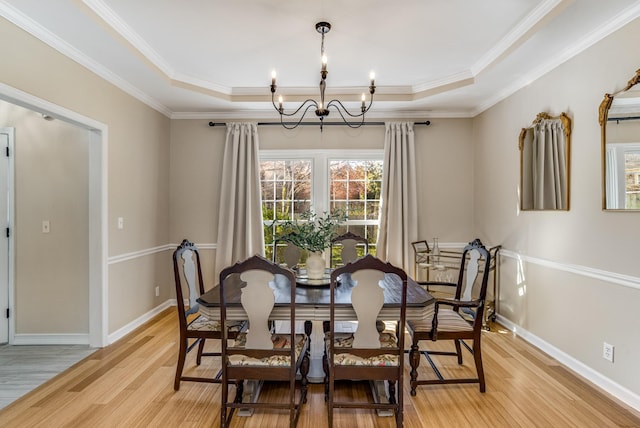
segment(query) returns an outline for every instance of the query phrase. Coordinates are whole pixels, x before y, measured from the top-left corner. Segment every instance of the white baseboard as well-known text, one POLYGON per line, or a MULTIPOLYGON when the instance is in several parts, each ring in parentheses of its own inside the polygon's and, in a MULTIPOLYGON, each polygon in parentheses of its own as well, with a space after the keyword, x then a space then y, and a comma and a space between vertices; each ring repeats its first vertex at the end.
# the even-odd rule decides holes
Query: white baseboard
POLYGON ((519 326, 499 314, 497 316, 497 322, 501 324, 534 346, 538 348, 560 362, 562 364, 624 403, 636 410, 640 411, 640 396, 632 391, 615 382, 578 360, 519 326))
POLYGON ((11 344, 14 345, 89 345, 89 334, 15 334, 11 344))
POLYGON ((116 331, 108 335, 107 344, 109 345, 120 339, 145 323, 161 312, 168 308, 177 304, 175 299, 170 299, 148 312, 139 317, 116 331))

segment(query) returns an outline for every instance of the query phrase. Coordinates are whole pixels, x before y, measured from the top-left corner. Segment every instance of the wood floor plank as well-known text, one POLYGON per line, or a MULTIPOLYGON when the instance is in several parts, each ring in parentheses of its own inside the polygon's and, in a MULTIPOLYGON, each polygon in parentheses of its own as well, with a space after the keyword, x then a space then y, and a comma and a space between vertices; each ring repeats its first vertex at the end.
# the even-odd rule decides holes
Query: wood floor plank
MULTIPOLYGON (((178 346, 177 318, 173 309, 169 309, 115 344, 100 350, 43 385, 0 411, 0 426, 9 428, 18 427, 178 427, 193 428, 219 426, 220 385, 203 383, 183 382, 179 391, 172 390, 178 346)), ((409 366, 405 366, 404 403, 404 428, 439 427, 626 427, 640 427, 640 414, 620 403, 541 352, 497 325, 492 331, 483 333, 483 355, 488 392, 481 394, 477 384, 420 386, 415 397, 409 395, 409 366)), ((334 413, 334 427, 339 428, 385 428, 396 426, 392 417, 378 417, 373 411, 341 409, 334 413)), ((309 389, 308 402, 301 411, 298 428, 327 427, 328 420, 323 385, 312 384, 309 389)), ((253 417, 233 417, 232 428, 246 428, 288 425, 288 412, 268 409, 256 411, 253 417)), ((454 358, 436 357, 443 372, 448 375, 469 375, 474 373, 473 358, 467 353, 461 367, 454 358)), ((217 358, 208 357, 197 367, 193 352, 185 363, 185 374, 214 376, 220 366, 217 358)), ((372 399, 367 384, 345 382, 338 385, 338 393, 356 400, 372 399)), ((285 400, 286 384, 267 383, 262 390, 262 399, 285 400)), ((418 372, 421 378, 435 376, 423 358, 418 372)), ((445 342, 425 343, 424 347, 444 349, 449 347, 445 342)), ((219 350, 219 343, 207 343, 207 351, 219 350)), ((235 394, 231 385, 230 394, 235 394)))

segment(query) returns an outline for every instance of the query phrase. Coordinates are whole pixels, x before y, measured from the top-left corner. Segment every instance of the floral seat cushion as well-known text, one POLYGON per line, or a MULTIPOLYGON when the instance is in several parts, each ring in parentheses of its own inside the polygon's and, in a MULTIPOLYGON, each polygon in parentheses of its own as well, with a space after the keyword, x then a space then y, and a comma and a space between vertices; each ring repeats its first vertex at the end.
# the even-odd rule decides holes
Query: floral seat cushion
MULTIPOLYGON (((336 353, 334 356, 335 365, 373 366, 396 366, 399 364, 398 355, 386 354, 365 358, 349 353, 336 353)), ((379 334, 380 348, 397 348, 398 344, 397 338, 395 332, 390 330, 384 330, 379 334)), ((336 349, 340 349, 351 348, 353 344, 353 333, 334 333, 334 345, 336 349)), ((331 345, 329 333, 325 333, 325 345, 328 350, 331 345)))
MULTIPOLYGON (((274 355, 264 358, 256 358, 238 354, 231 354, 228 359, 229 365, 258 366, 290 366, 290 357, 287 355, 274 355)), ((290 335, 286 334, 274 334, 271 339, 274 344, 274 348, 280 348, 285 349, 290 348, 290 335)), ((306 340, 306 335, 302 334, 295 334, 295 356, 296 362, 301 353, 306 340)), ((246 333, 240 333, 229 348, 237 349, 241 349, 245 347, 246 343, 246 333)))
MULTIPOLYGON (((219 332, 221 329, 221 324, 219 320, 211 320, 200 314, 187 325, 187 330, 194 331, 215 331, 219 332)), ((229 331, 233 331, 237 332, 241 330, 244 323, 242 320, 237 322, 229 322, 227 323, 229 331)))

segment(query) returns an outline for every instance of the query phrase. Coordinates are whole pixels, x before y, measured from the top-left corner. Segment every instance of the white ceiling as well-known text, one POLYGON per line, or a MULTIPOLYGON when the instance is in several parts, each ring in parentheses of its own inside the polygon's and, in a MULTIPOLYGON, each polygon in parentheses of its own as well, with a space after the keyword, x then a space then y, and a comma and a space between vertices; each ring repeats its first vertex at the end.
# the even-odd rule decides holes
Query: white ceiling
POLYGON ((369 117, 401 118, 472 117, 536 79, 640 15, 640 0, 403 0, 397 3, 386 0, 243 0, 0 0, 0 14, 137 98, 171 118, 244 119, 273 119, 277 117, 271 104, 271 70, 277 70, 278 91, 287 99, 319 98, 320 34, 314 29, 317 21, 329 21, 333 29, 324 37, 328 61, 327 94, 342 100, 356 100, 368 89, 370 70, 376 73, 376 95, 369 117))

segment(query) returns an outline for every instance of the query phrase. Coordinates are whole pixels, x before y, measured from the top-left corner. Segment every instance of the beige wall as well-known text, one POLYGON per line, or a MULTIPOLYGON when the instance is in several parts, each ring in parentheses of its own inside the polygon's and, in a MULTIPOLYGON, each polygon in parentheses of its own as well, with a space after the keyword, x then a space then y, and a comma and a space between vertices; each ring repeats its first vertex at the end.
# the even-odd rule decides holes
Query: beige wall
POLYGON ((475 212, 474 229, 479 236, 503 245, 509 257, 503 257, 499 309, 500 314, 574 358, 635 393, 640 395, 640 377, 637 373, 640 350, 636 332, 640 330, 640 319, 633 314, 640 305, 640 265, 637 261, 637 245, 640 240, 639 213, 615 213, 601 211, 601 149, 598 107, 605 93, 612 93, 622 88, 640 66, 640 52, 636 47, 640 34, 640 19, 636 21, 546 75, 474 119, 475 212), (517 208, 519 175, 518 134, 541 110, 556 115, 565 110, 573 119, 571 166, 571 209, 567 212, 519 212, 517 208), (602 346, 605 341, 615 346, 615 364, 602 359, 602 346), (615 283, 619 275, 629 275, 627 286, 615 283))
MULTIPOLYGON (((109 257, 142 251, 167 244, 169 240, 169 144, 170 122, 168 118, 128 95, 94 74, 3 19, 0 19, 0 39, 12 43, 0 43, 0 54, 4 60, 0 71, 0 81, 8 85, 105 124, 108 128, 108 210, 109 232, 108 241, 109 257), (116 218, 122 216, 125 220, 125 229, 116 230, 116 218)), ((172 278, 166 271, 171 259, 166 252, 109 264, 109 334, 150 311, 171 296, 172 278), (160 297, 155 297, 154 291, 156 284, 162 288, 160 297)), ((38 329, 41 334, 54 333, 59 331, 78 332, 78 326, 74 323, 65 322, 54 327, 42 316, 38 329)), ((16 312, 25 311, 31 300, 43 296, 49 284, 44 282, 38 284, 18 302, 16 312)), ((75 308, 88 308, 87 295, 79 293, 63 304, 75 308)), ((34 327, 16 321, 16 334, 32 332, 34 327)), ((15 287, 19 294, 23 285, 18 277, 15 287)), ((37 265, 43 262, 32 258, 31 263, 37 265)), ((26 168, 32 166, 16 164, 16 168, 26 168)), ((81 331, 89 332, 85 322, 81 331)), ((71 250, 65 246, 63 250, 71 255, 71 250)), ((22 237, 16 236, 18 247, 22 237)))

